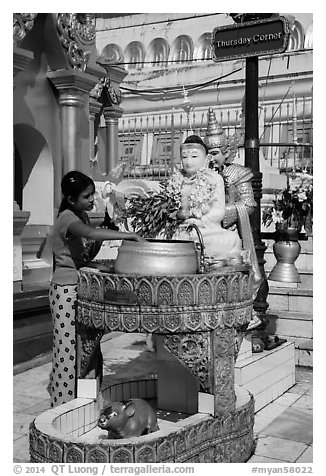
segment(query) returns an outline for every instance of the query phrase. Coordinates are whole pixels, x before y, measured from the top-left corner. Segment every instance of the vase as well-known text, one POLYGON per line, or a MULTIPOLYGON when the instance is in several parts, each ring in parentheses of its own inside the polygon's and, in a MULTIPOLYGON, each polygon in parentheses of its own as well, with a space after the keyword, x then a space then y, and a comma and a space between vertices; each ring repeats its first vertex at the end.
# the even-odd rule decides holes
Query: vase
POLYGON ((277 262, 269 275, 268 280, 291 283, 300 283, 301 281, 298 271, 294 264, 300 253, 301 247, 298 241, 298 230, 295 228, 278 228, 276 231, 276 240, 273 246, 273 251, 277 262))

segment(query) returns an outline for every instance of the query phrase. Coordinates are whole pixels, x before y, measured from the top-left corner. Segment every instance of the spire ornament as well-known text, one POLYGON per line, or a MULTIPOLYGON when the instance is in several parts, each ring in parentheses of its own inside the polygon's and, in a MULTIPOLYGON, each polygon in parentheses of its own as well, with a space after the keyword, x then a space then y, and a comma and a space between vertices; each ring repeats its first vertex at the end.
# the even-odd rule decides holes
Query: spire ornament
POLYGON ((205 145, 208 147, 209 154, 213 150, 219 148, 222 153, 228 155, 224 163, 231 163, 234 159, 241 141, 239 137, 236 133, 231 136, 227 136, 223 130, 222 126, 217 122, 216 116, 214 110, 210 106, 207 115, 207 128, 204 140, 205 145))

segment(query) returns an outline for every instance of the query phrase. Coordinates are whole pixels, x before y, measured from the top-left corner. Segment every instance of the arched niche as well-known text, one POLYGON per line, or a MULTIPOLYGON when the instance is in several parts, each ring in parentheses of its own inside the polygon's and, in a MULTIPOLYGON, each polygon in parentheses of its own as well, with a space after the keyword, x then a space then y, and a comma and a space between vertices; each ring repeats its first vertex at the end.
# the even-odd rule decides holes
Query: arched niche
POLYGON ((210 32, 205 32, 198 38, 194 53, 194 58, 200 60, 205 60, 211 58, 212 58, 212 46, 211 48, 212 33, 210 32))
POLYGON ((312 49, 313 47, 313 22, 311 22, 308 27, 306 32, 304 46, 305 49, 312 49))
POLYGON ((53 160, 47 143, 43 135, 30 125, 22 124, 18 124, 14 126, 15 173, 15 193, 23 210, 30 211, 29 225, 53 225, 53 220, 54 181, 53 164, 53 160))
POLYGON ((179 35, 173 42, 170 53, 169 60, 172 64, 175 63, 181 63, 189 61, 193 59, 193 49, 194 51, 193 40, 187 35, 179 35))
POLYGON ((302 26, 301 23, 295 20, 291 26, 290 29, 290 33, 288 46, 286 51, 293 51, 303 49, 304 45, 304 31, 302 26))
POLYGON ((162 38, 156 38, 151 41, 148 47, 145 58, 146 62, 146 67, 157 66, 166 66, 168 58, 169 52, 169 46, 166 40, 162 38))
POLYGON ((121 48, 117 44, 111 43, 105 46, 102 51, 101 56, 105 58, 108 63, 112 63, 114 64, 123 62, 124 59, 123 54, 121 48))
POLYGON ((133 69, 141 69, 143 66, 145 52, 144 54, 144 48, 141 42, 137 41, 132 41, 134 42, 129 43, 125 49, 124 52, 124 60, 127 64, 126 65, 126 69, 130 70, 133 69), (134 63, 136 64, 131 64, 134 63))

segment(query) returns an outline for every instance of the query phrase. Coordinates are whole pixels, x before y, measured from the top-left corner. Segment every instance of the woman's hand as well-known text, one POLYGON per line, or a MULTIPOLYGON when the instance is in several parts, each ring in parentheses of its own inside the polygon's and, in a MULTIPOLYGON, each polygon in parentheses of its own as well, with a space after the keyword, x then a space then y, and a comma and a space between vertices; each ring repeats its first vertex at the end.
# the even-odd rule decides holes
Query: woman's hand
POLYGON ((132 239, 140 243, 146 243, 147 241, 146 239, 135 233, 131 233, 132 239))

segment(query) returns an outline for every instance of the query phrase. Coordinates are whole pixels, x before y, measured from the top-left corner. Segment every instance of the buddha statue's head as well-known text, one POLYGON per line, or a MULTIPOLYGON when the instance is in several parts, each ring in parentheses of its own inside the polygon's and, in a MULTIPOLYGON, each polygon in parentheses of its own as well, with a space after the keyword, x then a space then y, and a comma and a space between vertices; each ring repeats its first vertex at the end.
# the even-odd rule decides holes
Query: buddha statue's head
POLYGON ((199 170, 207 166, 207 154, 208 150, 206 145, 200 137, 196 135, 190 135, 184 142, 180 147, 182 166, 184 171, 186 175, 190 176, 195 174, 199 170))
POLYGON ((209 155, 211 160, 219 166, 223 165, 225 163, 231 163, 235 156, 237 149, 239 140, 236 135, 232 137, 228 137, 223 130, 221 126, 217 121, 215 113, 211 107, 209 107, 207 115, 208 120, 207 123, 207 130, 205 135, 204 142, 208 150, 209 155))

